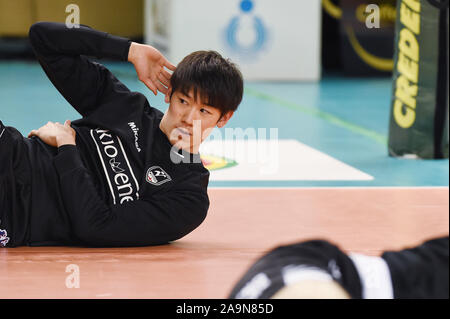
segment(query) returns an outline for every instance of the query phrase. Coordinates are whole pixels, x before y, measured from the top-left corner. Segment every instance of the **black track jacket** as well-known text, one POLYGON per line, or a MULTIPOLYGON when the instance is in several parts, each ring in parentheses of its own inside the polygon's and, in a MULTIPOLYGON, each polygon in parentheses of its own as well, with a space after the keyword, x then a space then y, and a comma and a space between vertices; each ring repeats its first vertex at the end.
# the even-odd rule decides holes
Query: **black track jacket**
POLYGON ((199 155, 180 151, 191 163, 177 161, 171 144, 159 127, 163 113, 150 106, 145 96, 137 92, 132 92, 101 64, 91 61, 87 57, 106 58, 127 61, 131 40, 115 36, 82 25, 78 28, 68 28, 62 23, 39 22, 30 27, 29 38, 37 58, 51 82, 70 104, 82 115, 82 119, 71 122, 76 134, 76 146, 66 145, 57 149, 50 147, 35 137, 27 141, 33 174, 32 197, 27 245, 136 246, 162 244, 181 238, 199 226, 205 218, 209 205, 207 190, 209 173, 202 164, 199 155))

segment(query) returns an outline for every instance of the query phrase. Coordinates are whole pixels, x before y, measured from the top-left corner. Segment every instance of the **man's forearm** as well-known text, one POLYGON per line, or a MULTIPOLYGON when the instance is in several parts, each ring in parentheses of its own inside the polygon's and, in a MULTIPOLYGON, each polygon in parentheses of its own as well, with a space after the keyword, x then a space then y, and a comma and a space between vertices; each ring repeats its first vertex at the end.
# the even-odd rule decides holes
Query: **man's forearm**
POLYGON ((112 58, 122 60, 127 60, 129 46, 131 41, 129 39, 113 35, 82 25, 78 28, 67 28, 63 23, 45 22, 38 22, 31 26, 29 36, 32 46, 40 55, 51 54, 59 54, 82 55, 94 56, 100 58, 112 58))
POLYGON ((124 92, 124 85, 114 78, 106 68, 100 64, 91 61, 85 56, 94 56, 98 58, 109 58, 127 61, 129 48, 131 40, 106 33, 82 25, 78 28, 69 29, 63 23, 40 22, 35 24, 30 28, 29 37, 37 58, 51 82, 71 105, 84 117, 88 116, 105 100, 111 100, 120 92, 124 92))

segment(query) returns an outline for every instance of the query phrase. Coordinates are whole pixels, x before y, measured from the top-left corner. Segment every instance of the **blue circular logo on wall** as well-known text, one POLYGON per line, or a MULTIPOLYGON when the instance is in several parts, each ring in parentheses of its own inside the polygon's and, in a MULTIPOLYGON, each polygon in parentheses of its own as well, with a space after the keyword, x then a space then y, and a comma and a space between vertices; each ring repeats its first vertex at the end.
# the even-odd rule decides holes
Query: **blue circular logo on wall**
POLYGON ((240 7, 243 12, 250 12, 253 8, 253 2, 250 0, 245 0, 241 1, 240 7))
POLYGON ((267 38, 268 32, 261 18, 258 17, 253 14, 254 4, 254 0, 242 0, 240 3, 240 15, 232 17, 225 31, 225 42, 230 51, 238 55, 242 58, 246 58, 253 59, 258 52, 261 52, 267 42, 267 38), (239 34, 242 33, 251 34, 251 41, 243 41, 239 34))

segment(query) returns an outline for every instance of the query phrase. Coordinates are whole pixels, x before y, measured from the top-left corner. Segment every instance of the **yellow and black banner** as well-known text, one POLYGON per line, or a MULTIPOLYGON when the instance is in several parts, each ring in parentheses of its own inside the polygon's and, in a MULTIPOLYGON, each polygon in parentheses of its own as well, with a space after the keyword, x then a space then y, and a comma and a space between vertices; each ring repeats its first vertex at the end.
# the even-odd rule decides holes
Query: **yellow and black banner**
MULTIPOLYGON (((338 31, 324 29, 325 35, 323 41, 332 41, 339 49, 339 57, 341 68, 347 75, 354 76, 369 76, 380 75, 391 76, 393 68, 394 42, 396 14, 396 0, 322 0, 323 9, 326 15, 324 17, 324 24, 330 16, 335 19, 338 31), (326 36, 331 33, 339 38, 339 42, 326 36)), ((335 49, 325 42, 323 46, 329 50, 323 55, 337 54, 335 49)), ((324 25, 325 28, 329 25, 324 25)))
POLYGON ((397 21, 396 26, 393 83, 389 137, 389 155, 394 156, 406 156, 427 159, 448 157, 448 1, 428 0, 397 0, 397 21))

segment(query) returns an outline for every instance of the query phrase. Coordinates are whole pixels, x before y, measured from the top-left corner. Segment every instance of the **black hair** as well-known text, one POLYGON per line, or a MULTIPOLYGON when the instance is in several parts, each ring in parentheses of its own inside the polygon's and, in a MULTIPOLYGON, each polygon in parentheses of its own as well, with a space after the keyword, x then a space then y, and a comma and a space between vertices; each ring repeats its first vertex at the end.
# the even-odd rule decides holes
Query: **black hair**
POLYGON ((217 51, 196 51, 185 57, 178 65, 171 77, 172 94, 177 91, 187 95, 192 89, 196 101, 199 97, 202 103, 219 109, 222 116, 229 111, 235 111, 238 107, 242 100, 243 94, 243 77, 237 66, 228 59, 224 59, 217 51))

